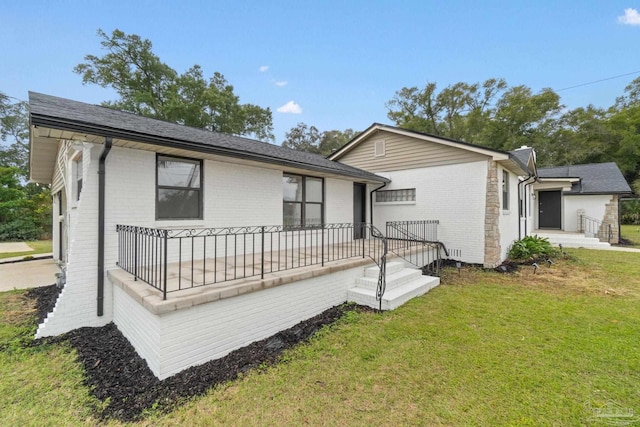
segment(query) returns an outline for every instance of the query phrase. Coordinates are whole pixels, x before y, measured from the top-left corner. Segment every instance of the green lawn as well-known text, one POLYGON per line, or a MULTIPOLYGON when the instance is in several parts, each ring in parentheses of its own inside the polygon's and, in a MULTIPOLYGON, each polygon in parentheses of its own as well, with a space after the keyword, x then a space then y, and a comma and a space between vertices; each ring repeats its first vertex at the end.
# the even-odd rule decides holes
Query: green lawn
POLYGON ((52 240, 40 240, 38 241, 29 241, 25 242, 28 246, 35 250, 32 251, 20 252, 0 253, 0 259, 15 257, 26 256, 31 256, 46 253, 52 252, 52 240))
MULTIPOLYGON (((519 426, 604 424, 591 421, 595 410, 612 402, 640 414, 640 254, 608 251, 569 250, 576 260, 557 261, 552 267, 542 266, 535 275, 529 266, 512 276, 472 269, 446 271, 440 287, 394 311, 382 314, 353 312, 306 343, 287 353, 280 364, 245 374, 241 379, 213 389, 207 396, 194 399, 169 414, 152 413, 139 425, 442 425, 519 426)), ((86 388, 81 385, 82 369, 73 362, 73 352, 60 344, 25 350, 12 343, 33 326, 19 291, 0 295, 0 389, 0 425, 72 425, 97 423, 88 413, 92 401, 86 388)))
POLYGON ((640 248, 640 225, 621 225, 621 237, 630 241, 634 247, 640 248))

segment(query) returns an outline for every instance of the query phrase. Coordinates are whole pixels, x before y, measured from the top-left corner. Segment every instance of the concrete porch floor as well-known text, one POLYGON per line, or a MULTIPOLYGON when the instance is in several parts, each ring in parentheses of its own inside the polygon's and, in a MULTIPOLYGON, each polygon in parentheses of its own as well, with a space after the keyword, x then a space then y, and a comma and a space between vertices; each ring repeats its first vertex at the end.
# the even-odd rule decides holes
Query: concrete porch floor
MULTIPOLYGON (((162 291, 139 279, 135 280, 133 275, 119 268, 112 269, 107 272, 109 279, 154 314, 159 314, 277 286, 297 281, 329 274, 356 267, 375 266, 372 257, 380 257, 381 242, 367 240, 365 244, 365 256, 361 252, 348 258, 334 259, 341 255, 346 257, 353 248, 353 243, 335 245, 325 248, 324 263, 316 248, 303 248, 294 250, 266 252, 264 263, 265 269, 264 278, 261 277, 262 260, 259 254, 248 254, 244 256, 199 260, 170 263, 167 266, 167 296, 165 301, 162 291)), ((395 248, 395 252, 407 257, 423 252, 424 246, 403 249, 395 248)), ((396 254, 389 252, 386 260, 397 258, 396 254)), ((362 251, 361 243, 358 250, 362 251)))

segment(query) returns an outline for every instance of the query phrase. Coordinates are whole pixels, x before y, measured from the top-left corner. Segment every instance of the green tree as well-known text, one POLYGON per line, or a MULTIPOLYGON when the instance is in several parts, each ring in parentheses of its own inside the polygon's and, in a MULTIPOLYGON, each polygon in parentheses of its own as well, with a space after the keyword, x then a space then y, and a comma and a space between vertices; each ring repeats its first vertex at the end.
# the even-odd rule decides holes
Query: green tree
POLYGON ((508 87, 504 79, 489 79, 484 82, 471 84, 460 82, 449 86, 438 92, 436 83, 430 82, 422 89, 415 87, 401 89, 386 105, 388 109, 388 116, 397 126, 436 135, 484 145, 494 148, 509 150, 525 144, 532 145, 541 141, 553 129, 562 106, 559 102, 559 96, 548 88, 535 95, 525 86, 508 87))
POLYGON ((320 154, 319 146, 321 141, 321 134, 315 126, 309 126, 301 122, 285 134, 285 140, 280 144, 284 147, 311 153, 320 154))
POLYGON ((20 101, 12 103, 11 98, 0 92, 0 240, 31 240, 39 238, 49 232, 51 224, 51 198, 48 186, 32 183, 26 183, 28 176, 29 145, 28 108, 27 103, 20 101))
POLYGON ((102 48, 108 52, 102 56, 88 55, 84 58, 86 62, 79 64, 74 68, 74 72, 82 75, 83 82, 113 88, 119 96, 120 100, 104 102, 103 105, 125 111, 200 128, 231 134, 251 136, 261 139, 273 139, 272 113, 269 108, 265 109, 252 104, 240 104, 238 96, 234 95, 234 87, 228 83, 223 75, 217 72, 210 78, 206 79, 199 65, 194 65, 185 72, 181 74, 163 62, 152 52, 152 42, 134 34, 127 34, 117 29, 109 36, 103 30, 98 30, 102 48))
POLYGON ((9 97, 4 94, 0 93, 0 142, 0 165, 5 166, 18 167, 19 173, 23 180, 28 180, 29 137, 28 114, 28 106, 26 102, 22 101, 12 103, 9 97))
POLYGON ((327 156, 354 138, 359 133, 351 129, 346 129, 345 131, 333 130, 321 132, 314 126, 310 126, 301 122, 285 134, 285 139, 281 146, 293 149, 327 156))

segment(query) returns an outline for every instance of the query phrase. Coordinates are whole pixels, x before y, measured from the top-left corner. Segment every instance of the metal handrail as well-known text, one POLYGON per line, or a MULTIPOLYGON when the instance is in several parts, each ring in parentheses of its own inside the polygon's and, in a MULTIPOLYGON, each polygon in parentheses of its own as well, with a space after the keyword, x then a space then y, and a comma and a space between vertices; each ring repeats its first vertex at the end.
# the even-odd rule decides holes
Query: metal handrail
POLYGON ((598 237, 601 241, 605 240, 610 243, 612 238, 613 231, 612 228, 612 224, 608 223, 603 223, 603 221, 591 217, 580 213, 578 228, 578 232, 583 233, 586 235, 590 235, 594 237, 598 237))
POLYGON ((376 299, 379 303, 379 311, 382 311, 382 299, 386 290, 386 261, 388 250, 388 242, 386 236, 378 229, 371 224, 366 224, 370 231, 370 234, 372 238, 380 240, 382 247, 381 253, 377 261, 369 252, 369 257, 379 266, 379 272, 376 290, 376 299))
POLYGON ((419 268, 435 263, 435 268, 433 271, 437 277, 440 273, 440 265, 442 257, 440 251, 444 251, 445 256, 449 258, 449 252, 443 242, 437 240, 437 227, 439 224, 439 220, 426 220, 422 221, 390 221, 386 223, 387 229, 387 239, 393 242, 399 242, 400 244, 393 247, 389 250, 419 268), (405 250, 416 245, 429 246, 434 246, 436 251, 436 257, 432 261, 429 255, 425 261, 424 256, 418 257, 420 261, 414 260, 412 256, 406 257, 401 249, 405 250), (409 226, 418 231, 423 231, 423 237, 415 232, 409 231, 409 226), (435 240, 426 238, 427 235, 434 236, 435 240), (431 228, 426 227, 431 226, 431 228))

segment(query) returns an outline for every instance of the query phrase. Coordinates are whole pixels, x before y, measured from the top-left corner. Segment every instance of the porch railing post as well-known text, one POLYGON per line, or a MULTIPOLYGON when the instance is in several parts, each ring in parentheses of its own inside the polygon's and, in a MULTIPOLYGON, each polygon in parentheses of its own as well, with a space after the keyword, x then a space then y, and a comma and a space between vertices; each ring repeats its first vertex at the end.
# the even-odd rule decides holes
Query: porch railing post
POLYGON ((167 264, 168 258, 167 254, 168 242, 168 230, 162 230, 164 231, 163 236, 164 234, 164 248, 163 271, 163 299, 166 300, 167 290, 167 264))
POLYGON ((324 228, 324 223, 321 228, 321 264, 324 268, 324 228))
POLYGON ((139 257, 138 250, 138 235, 137 231, 135 227, 132 228, 133 231, 134 245, 133 257, 134 255, 134 281, 137 281, 138 275, 138 255, 139 257))
POLYGON ((265 240, 264 242, 265 236, 265 226, 262 226, 261 229, 261 279, 264 279, 264 270, 265 250, 265 240))

